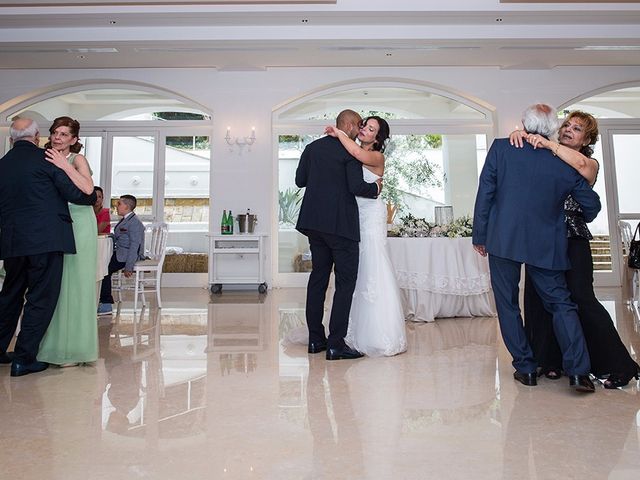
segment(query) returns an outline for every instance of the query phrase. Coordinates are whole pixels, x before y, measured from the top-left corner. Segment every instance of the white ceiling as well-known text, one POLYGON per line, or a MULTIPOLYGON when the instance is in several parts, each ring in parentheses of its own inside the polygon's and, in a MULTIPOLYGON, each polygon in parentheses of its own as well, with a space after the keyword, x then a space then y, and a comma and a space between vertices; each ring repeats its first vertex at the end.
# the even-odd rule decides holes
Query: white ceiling
POLYGON ((381 10, 378 1, 339 0, 337 5, 306 5, 199 7, 40 7, 9 8, 0 6, 0 68, 72 68, 213 67, 222 70, 245 70, 297 66, 375 66, 494 66, 506 69, 547 69, 559 66, 640 66, 640 5, 620 4, 614 9, 603 9, 602 5, 576 4, 559 9, 555 6, 496 5, 496 1, 480 0, 455 3, 492 4, 492 10, 468 10, 446 11, 434 7, 437 2, 426 0, 421 2, 397 1, 402 10, 381 10))

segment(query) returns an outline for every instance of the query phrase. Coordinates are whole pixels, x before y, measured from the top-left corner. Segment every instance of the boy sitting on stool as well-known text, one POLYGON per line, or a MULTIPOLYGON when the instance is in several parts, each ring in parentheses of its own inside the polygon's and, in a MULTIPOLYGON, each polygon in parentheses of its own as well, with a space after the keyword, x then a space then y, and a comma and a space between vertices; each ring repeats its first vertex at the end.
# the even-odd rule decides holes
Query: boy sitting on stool
POLYGON ((104 278, 102 282, 98 310, 99 315, 112 313, 112 303, 113 305, 111 275, 124 268, 124 275, 128 278, 132 276, 135 262, 144 258, 144 226, 133 211, 138 203, 136 197, 132 195, 122 195, 119 199, 117 205, 117 214, 123 217, 114 228, 114 251, 108 267, 108 273, 104 278))

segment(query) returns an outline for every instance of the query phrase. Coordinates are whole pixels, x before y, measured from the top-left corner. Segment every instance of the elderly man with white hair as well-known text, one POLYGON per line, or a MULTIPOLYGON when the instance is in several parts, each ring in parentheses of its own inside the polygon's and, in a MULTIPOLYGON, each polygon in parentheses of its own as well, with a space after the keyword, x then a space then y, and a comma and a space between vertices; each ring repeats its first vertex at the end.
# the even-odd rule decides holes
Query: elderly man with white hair
POLYGON ((53 315, 60 291, 64 253, 76 253, 68 202, 85 205, 94 205, 97 194, 86 195, 74 185, 64 171, 45 159, 45 151, 39 147, 39 133, 37 124, 32 119, 18 118, 11 125, 10 133, 13 147, 0 161, 0 259, 4 260, 6 275, 0 295, 0 364, 11 364, 11 376, 20 376, 41 371, 47 368, 48 364, 36 360, 39 346, 53 315), (19 317, 24 310, 21 327, 13 353, 7 351, 16 330, 19 317))
MULTIPOLYGON (((550 150, 533 148, 529 143, 522 148, 514 148, 507 139, 496 139, 490 148, 480 177, 474 212, 473 235, 473 247, 483 256, 488 254, 492 285, 503 339, 513 358, 514 378, 526 386, 537 385, 537 364, 525 333, 519 306, 519 285, 521 266, 525 264, 545 307, 553 316, 553 326, 563 354, 563 367, 570 380, 570 386, 581 392, 591 392, 595 390, 589 377, 590 361, 576 306, 571 300, 564 273, 570 266, 567 251, 567 234, 564 213, 564 202, 569 194, 580 204, 586 221, 591 222, 601 209, 599 197, 582 177, 571 167, 556 157, 550 150)), ((555 131, 557 124, 556 110, 546 104, 535 104, 523 113, 523 124, 526 130, 549 138, 555 131)))

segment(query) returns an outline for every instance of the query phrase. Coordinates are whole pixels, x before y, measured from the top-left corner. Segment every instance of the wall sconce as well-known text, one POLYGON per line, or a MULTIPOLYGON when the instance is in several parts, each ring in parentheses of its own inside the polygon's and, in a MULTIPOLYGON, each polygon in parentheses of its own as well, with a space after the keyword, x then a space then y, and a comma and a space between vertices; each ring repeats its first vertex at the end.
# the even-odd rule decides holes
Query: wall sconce
POLYGON ((241 152, 244 147, 247 146, 249 151, 251 150, 251 145, 253 145, 256 139, 255 128, 256 127, 252 127, 251 135, 243 137, 231 137, 230 131, 232 130, 228 126, 225 138, 226 143, 230 146, 230 150, 233 150, 234 145, 238 146, 241 152))

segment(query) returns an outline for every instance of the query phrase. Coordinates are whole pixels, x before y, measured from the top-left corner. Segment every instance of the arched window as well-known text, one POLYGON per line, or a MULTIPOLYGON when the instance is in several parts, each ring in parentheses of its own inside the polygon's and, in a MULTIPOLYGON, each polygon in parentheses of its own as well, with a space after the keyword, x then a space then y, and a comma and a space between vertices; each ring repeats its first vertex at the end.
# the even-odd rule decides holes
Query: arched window
MULTIPOLYGON (((190 272, 207 272, 207 244, 203 234, 209 230, 210 178, 212 113, 175 93, 145 85, 122 82, 105 82, 99 84, 77 85, 55 89, 32 97, 0 113, 0 117, 6 122, 3 130, 5 138, 9 122, 18 115, 32 118, 38 122, 44 142, 53 119, 60 116, 70 116, 81 123, 80 141, 84 146, 83 153, 89 161, 95 184, 103 187, 105 192, 105 206, 111 206, 113 222, 117 221, 115 206, 120 195, 133 193, 138 199, 137 214, 145 221, 166 221, 169 225, 169 245, 177 252, 196 254, 167 258, 167 271, 190 272)), ((3 145, 8 148, 6 137, 3 145)))
POLYGON ((172 97, 163 92, 146 90, 118 88, 93 88, 62 93, 42 99, 12 112, 7 116, 6 121, 18 115, 32 116, 40 120, 45 119, 50 121, 59 116, 69 116, 81 122, 94 121, 124 121, 211 120, 210 115, 187 104, 184 100, 172 97))
POLYGON ((600 163, 600 170, 594 188, 601 197, 602 209, 599 215, 589 226, 595 238, 592 243, 596 282, 600 285, 620 285, 622 272, 626 267, 621 267, 623 250, 619 233, 619 221, 630 223, 634 229, 640 220, 640 207, 635 180, 640 174, 637 157, 637 153, 640 148, 640 86, 625 85, 596 91, 585 95, 578 100, 573 100, 561 108, 565 113, 576 110, 587 112, 597 118, 600 136, 594 147, 594 156, 600 163))
POLYGON ((389 121, 392 136, 386 151, 385 185, 382 196, 388 203, 390 211, 399 209, 395 221, 408 214, 434 221, 434 206, 452 205, 456 217, 471 215, 479 171, 478 166, 483 164, 488 138, 493 134, 493 112, 488 106, 431 86, 376 81, 358 85, 340 85, 291 102, 275 110, 273 121, 278 147, 278 212, 277 271, 283 284, 298 284, 289 274, 310 271, 307 239, 294 229, 303 192, 294 185, 295 173, 302 150, 308 143, 321 136, 325 125, 334 123, 338 113, 347 108, 357 111, 363 116, 377 115, 389 121))
POLYGON ((593 95, 571 104, 563 109, 566 113, 573 110, 580 110, 588 112, 598 119, 636 119, 640 118, 640 87, 636 86, 608 91, 593 95))

